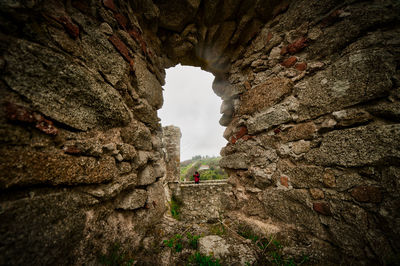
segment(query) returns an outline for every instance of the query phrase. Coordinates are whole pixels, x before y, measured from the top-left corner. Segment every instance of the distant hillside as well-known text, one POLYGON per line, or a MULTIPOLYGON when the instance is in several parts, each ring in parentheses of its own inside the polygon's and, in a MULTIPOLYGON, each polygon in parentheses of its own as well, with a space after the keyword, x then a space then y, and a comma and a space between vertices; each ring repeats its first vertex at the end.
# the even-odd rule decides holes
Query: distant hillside
POLYGON ((180 174, 181 180, 186 180, 188 181, 193 180, 193 175, 196 170, 200 173, 200 180, 207 180, 226 179, 227 175, 224 170, 219 167, 219 161, 222 157, 207 157, 209 156, 203 157, 199 155, 194 157, 190 160, 188 160, 181 162, 180 169, 180 174))

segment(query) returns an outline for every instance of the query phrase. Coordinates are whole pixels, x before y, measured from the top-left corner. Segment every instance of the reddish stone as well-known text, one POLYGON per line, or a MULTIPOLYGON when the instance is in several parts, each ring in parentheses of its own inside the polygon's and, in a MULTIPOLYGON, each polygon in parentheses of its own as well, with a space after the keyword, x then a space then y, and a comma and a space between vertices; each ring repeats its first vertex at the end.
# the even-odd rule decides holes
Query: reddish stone
POLYGON ((58 129, 54 126, 52 121, 48 120, 41 116, 40 120, 37 121, 35 127, 45 133, 49 135, 57 135, 58 133, 58 129))
POLYGON ((280 181, 281 185, 287 187, 288 188, 289 187, 288 182, 288 177, 282 176, 281 178, 280 176, 280 181))
POLYGON ((280 53, 281 55, 285 55, 288 51, 287 52, 287 47, 282 47, 280 53))
POLYGON ((317 203, 313 203, 313 207, 314 211, 318 212, 319 213, 327 216, 331 216, 332 214, 329 204, 325 202, 315 202, 317 203))
POLYGON ((304 62, 300 62, 296 64, 295 67, 297 70, 302 71, 306 70, 307 66, 308 65, 304 62))
POLYGON ((81 152, 81 150, 74 146, 69 146, 64 148, 64 152, 68 154, 80 154, 81 152))
POLYGON ((246 135, 241 138, 241 139, 245 141, 249 140, 250 139, 254 138, 255 137, 250 135, 246 135))
POLYGON ((267 45, 268 43, 272 38, 273 36, 274 35, 270 32, 268 32, 266 42, 267 45))
POLYGON ((142 50, 145 55, 147 54, 147 45, 139 31, 132 29, 133 30, 129 30, 128 32, 133 39, 137 41, 140 45, 142 50))
POLYGON ((303 37, 296 40, 296 41, 292 43, 287 46, 287 50, 290 54, 294 54, 300 51, 307 46, 307 43, 308 39, 303 37))
POLYGON ((19 121, 24 122, 31 123, 35 122, 35 119, 32 112, 28 110, 24 107, 11 103, 7 103, 5 107, 6 111, 6 115, 9 120, 19 121))
POLYGON ((116 8, 114 3, 113 0, 103 0, 103 2, 104 6, 112 10, 112 11, 116 11, 116 8))
POLYGON ((292 56, 282 62, 281 65, 287 68, 291 67, 292 66, 297 62, 297 58, 294 56, 292 56))
POLYGON ((75 39, 79 37, 79 27, 71 21, 71 19, 67 17, 63 16, 55 19, 62 24, 69 35, 75 39))
POLYGON ((273 130, 275 131, 273 132, 276 134, 278 134, 282 131, 278 128, 277 128, 273 130))
POLYGON ((244 86, 246 90, 250 90, 251 89, 251 85, 249 81, 246 80, 244 83, 244 86))
POLYGON ((239 128, 241 129, 236 133, 236 139, 240 139, 241 138, 248 133, 247 127, 246 126, 243 126, 239 128))
POLYGON ((45 119, 42 115, 32 111, 22 106, 17 105, 12 103, 6 103, 6 115, 9 120, 18 121, 33 124, 35 124, 35 127, 41 131, 49 135, 58 135, 58 129, 54 126, 52 121, 45 119))
POLYGON ((133 63, 133 59, 130 57, 128 48, 127 47, 115 34, 111 36, 108 39, 118 51, 129 64, 132 65, 133 63))
POLYGON ((231 143, 234 144, 238 141, 237 140, 233 135, 230 140, 231 143))
POLYGON ((382 194, 379 188, 378 187, 370 186, 358 186, 351 191, 351 196, 355 199, 360 202, 367 202, 378 203, 382 201, 382 194))
POLYGON ((114 17, 118 23, 122 28, 126 30, 128 22, 127 18, 123 15, 119 13, 114 13, 114 17))

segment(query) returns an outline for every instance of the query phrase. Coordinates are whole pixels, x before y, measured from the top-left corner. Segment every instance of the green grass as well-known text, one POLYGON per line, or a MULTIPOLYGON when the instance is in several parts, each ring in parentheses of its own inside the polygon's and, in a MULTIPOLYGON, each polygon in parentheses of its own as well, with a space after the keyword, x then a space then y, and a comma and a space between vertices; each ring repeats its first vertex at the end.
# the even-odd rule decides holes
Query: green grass
POLYGON ((169 203, 170 205, 170 209, 172 217, 178 220, 180 220, 180 209, 183 205, 183 204, 182 200, 175 195, 172 195, 171 200, 169 203))
POLYGON ((257 265, 261 265, 270 264, 282 266, 291 266, 302 265, 309 260, 308 256, 304 255, 301 260, 296 262, 293 258, 287 258, 282 254, 283 246, 279 240, 277 240, 272 236, 268 238, 255 234, 251 228, 245 225, 239 225, 238 228, 237 233, 243 237, 250 240, 256 244, 258 256, 257 265))
POLYGON ((195 252, 197 253, 191 255, 188 260, 188 265, 194 266, 219 266, 221 265, 218 259, 216 259, 211 256, 205 256, 198 252, 195 252))
POLYGON ((214 225, 210 228, 210 230, 211 234, 221 236, 226 234, 226 232, 225 227, 221 224, 216 224, 214 225))
POLYGON ((163 242, 165 246, 172 248, 175 252, 181 252, 183 249, 182 235, 178 234, 177 234, 172 237, 172 238, 168 240, 164 240, 163 242))
POLYGON ((198 245, 198 241, 201 236, 199 235, 192 235, 192 234, 188 232, 187 235, 188 240, 189 242, 189 246, 193 249, 197 249, 198 245))

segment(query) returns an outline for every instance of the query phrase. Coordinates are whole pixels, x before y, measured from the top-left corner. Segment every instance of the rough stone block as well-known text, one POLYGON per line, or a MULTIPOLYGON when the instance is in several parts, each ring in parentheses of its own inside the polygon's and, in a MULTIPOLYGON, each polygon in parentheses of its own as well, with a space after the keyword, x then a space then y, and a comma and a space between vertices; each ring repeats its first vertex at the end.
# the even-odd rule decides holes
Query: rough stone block
POLYGON ((315 202, 317 203, 313 203, 313 207, 314 211, 315 211, 326 216, 331 216, 332 214, 329 204, 325 202, 315 202))
POLYGON ((162 89, 161 85, 154 74, 151 73, 148 69, 145 62, 136 55, 134 69, 138 87, 137 86, 139 96, 144 97, 151 106, 157 109, 161 108, 163 104, 163 100, 162 89))
POLYGON ((156 180, 156 176, 154 172, 154 168, 150 165, 147 165, 138 175, 138 185, 148 185, 154 183, 156 180))
POLYGON ((141 123, 136 121, 132 121, 128 126, 121 129, 121 137, 124 142, 128 144, 130 144, 134 146, 138 149, 145 150, 152 150, 151 134, 150 130, 144 125, 141 123))
POLYGON ((276 105, 260 113, 256 113, 253 117, 249 118, 246 122, 249 134, 254 134, 262 131, 267 130, 275 126, 291 121, 291 117, 285 106, 281 105, 276 105))
POLYGON ((321 146, 310 151, 305 158, 310 162, 316 163, 320 165, 336 165, 348 167, 370 165, 385 164, 400 158, 400 124, 395 124, 391 125, 372 125, 330 132, 324 135, 321 146))
POLYGON ((131 191, 124 195, 120 197, 116 200, 115 207, 117 209, 130 210, 134 210, 140 208, 144 206, 147 200, 147 191, 142 189, 138 189, 131 191))
POLYGON ((321 199, 325 198, 324 197, 324 192, 320 189, 314 188, 310 188, 310 193, 312 198, 316 200, 321 199))
POLYGON ((55 52, 51 49, 40 45, 22 40, 16 40, 13 45, 9 47, 5 60, 7 61, 7 67, 3 74, 3 78, 10 88, 35 103, 35 108, 43 114, 52 119, 77 129, 84 130, 95 127, 97 125, 123 125, 128 123, 130 119, 129 111, 119 94, 111 86, 104 82, 101 76, 73 61, 64 54, 55 52), (42 59, 47 65, 42 64, 42 59), (85 88, 84 93, 82 93, 82 88, 85 88))
POLYGON ((296 64, 295 67, 297 70, 302 71, 306 70, 307 68, 307 64, 304 62, 300 62, 296 64))
POLYGON ((178 32, 181 32, 184 28, 194 17, 200 5, 200 0, 171 1, 167 1, 158 1, 157 5, 160 11, 160 27, 178 32))
POLYGON ((132 160, 136 157, 137 153, 135 148, 132 145, 124 143, 118 145, 118 149, 124 160, 128 160, 128 161, 132 160))
POLYGON ((293 56, 290 57, 284 60, 281 64, 283 66, 287 68, 292 67, 297 61, 297 57, 293 56))
POLYGON ((288 141, 293 141, 303 139, 311 139, 316 131, 316 127, 314 123, 313 122, 309 122, 307 123, 299 124, 289 128, 287 132, 282 132, 280 136, 283 140, 288 141))
POLYGON ((96 184, 111 180, 118 175, 118 171, 113 158, 108 156, 98 159, 91 157, 65 155, 64 153, 31 151, 20 148, 16 148, 2 149, 2 153, 7 155, 0 158, 1 163, 0 168, 1 178, 0 176, 1 187, 5 188, 13 186, 24 186, 38 184, 62 185, 96 184))
POLYGON ((351 196, 355 199, 360 202, 365 202, 380 203, 383 199, 381 190, 379 187, 373 186, 359 186, 354 188, 351 192, 351 196))
POLYGON ((341 58, 323 70, 310 77, 305 77, 302 82, 296 84, 295 92, 297 91, 298 98, 300 103, 299 110, 299 119, 303 120, 319 116, 330 112, 342 110, 343 108, 385 96, 392 89, 392 82, 390 78, 394 73, 395 65, 386 50, 377 50, 372 53, 363 50, 361 51, 356 51, 350 55, 341 58), (366 75, 371 69, 375 69, 373 77, 374 83, 370 79, 371 75, 366 75), (357 61, 353 58, 358 58, 357 61), (352 57, 351 61, 349 57, 352 57))
POLYGON ((348 110, 344 110, 333 112, 332 114, 337 122, 337 125, 340 126, 344 127, 356 125, 365 123, 371 120, 372 120, 372 116, 367 112, 363 110, 359 109, 346 109, 348 110))
POLYGON ((265 82, 245 92, 241 97, 240 114, 251 114, 255 113, 272 106, 277 103, 281 101, 285 96, 291 92, 293 86, 292 82, 288 79, 284 78, 271 78, 265 82))
POLYGON ((234 154, 222 157, 219 163, 220 167, 224 168, 235 169, 247 169, 249 166, 249 160, 246 154, 242 153, 236 153, 234 154))
POLYGON ((229 254, 229 251, 230 245, 226 243, 224 239, 219 236, 215 235, 208 235, 210 236, 206 236, 199 239, 199 252, 206 256, 214 256, 214 257, 219 259, 223 258, 229 254))

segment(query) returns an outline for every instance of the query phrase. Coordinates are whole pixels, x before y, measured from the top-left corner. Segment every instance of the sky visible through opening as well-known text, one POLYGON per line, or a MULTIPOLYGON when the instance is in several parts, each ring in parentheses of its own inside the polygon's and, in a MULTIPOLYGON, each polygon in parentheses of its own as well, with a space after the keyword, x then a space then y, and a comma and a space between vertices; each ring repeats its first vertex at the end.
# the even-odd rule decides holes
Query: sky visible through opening
POLYGON ((191 159, 194 155, 211 156, 219 156, 221 148, 225 146, 227 142, 223 137, 224 128, 218 122, 221 116, 220 112, 220 107, 222 100, 212 91, 212 84, 214 77, 211 73, 204 71, 197 67, 183 66, 180 65, 166 70, 166 83, 164 87, 164 106, 157 112, 161 120, 162 126, 174 125, 179 127, 182 133, 181 144, 181 161, 191 159))

